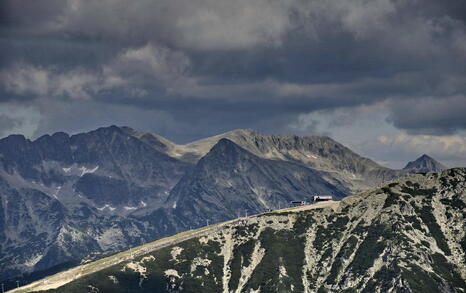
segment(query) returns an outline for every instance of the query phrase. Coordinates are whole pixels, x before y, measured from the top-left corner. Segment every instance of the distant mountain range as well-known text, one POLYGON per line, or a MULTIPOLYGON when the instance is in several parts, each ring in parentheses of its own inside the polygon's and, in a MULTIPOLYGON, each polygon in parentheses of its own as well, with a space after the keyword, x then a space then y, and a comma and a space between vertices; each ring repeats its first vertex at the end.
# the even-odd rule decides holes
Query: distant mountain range
POLYGON ((253 130, 237 130, 184 145, 178 145, 155 134, 137 131, 127 127, 111 126, 71 136, 62 132, 44 136, 32 141, 21 135, 13 135, 0 139, 0 280, 7 280, 24 274, 22 281, 26 282, 44 273, 55 271, 93 257, 146 242, 155 238, 207 224, 287 206, 293 200, 309 200, 312 194, 327 194, 340 199, 354 192, 368 189, 385 181, 411 173, 437 171, 446 167, 425 155, 400 170, 385 168, 371 160, 360 156, 328 137, 311 136, 307 137, 265 135, 253 130))
POLYGON ((298 292, 396 292, 415 293, 438 292, 464 292, 466 285, 466 169, 457 168, 437 173, 412 174, 382 185, 378 188, 349 196, 340 201, 331 201, 270 212, 226 222, 179 234, 143 245, 63 272, 19 289, 18 292, 42 291, 71 293, 86 292, 184 292, 188 293, 247 292, 298 292))

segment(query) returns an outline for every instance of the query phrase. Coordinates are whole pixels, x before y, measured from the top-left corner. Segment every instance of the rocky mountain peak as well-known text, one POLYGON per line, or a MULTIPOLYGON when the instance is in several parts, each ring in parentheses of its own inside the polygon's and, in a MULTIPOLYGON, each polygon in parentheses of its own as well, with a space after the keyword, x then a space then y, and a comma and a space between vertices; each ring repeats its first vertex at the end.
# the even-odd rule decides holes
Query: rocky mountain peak
POLYGON ((240 146, 238 146, 232 141, 226 138, 222 138, 213 146, 209 153, 221 151, 224 152, 230 150, 234 150, 238 148, 240 146))
POLYGON ((28 141, 27 140, 24 135, 18 134, 12 134, 0 140, 3 143, 12 143, 10 144, 18 143, 22 143, 26 141, 28 141))
POLYGON ((259 136, 263 134, 258 131, 253 129, 236 129, 231 131, 230 131, 225 134, 227 134, 241 136, 259 136))
POLYGON ((421 155, 417 160, 411 161, 402 169, 404 170, 408 170, 412 172, 436 172, 441 171, 447 169, 447 167, 426 154, 421 155))
POLYGON ((198 166, 204 166, 206 165, 211 166, 212 164, 216 165, 220 163, 229 165, 230 164, 234 164, 238 161, 240 156, 248 155, 246 154, 250 153, 240 147, 232 141, 225 138, 223 138, 218 141, 204 157, 199 161, 198 166))

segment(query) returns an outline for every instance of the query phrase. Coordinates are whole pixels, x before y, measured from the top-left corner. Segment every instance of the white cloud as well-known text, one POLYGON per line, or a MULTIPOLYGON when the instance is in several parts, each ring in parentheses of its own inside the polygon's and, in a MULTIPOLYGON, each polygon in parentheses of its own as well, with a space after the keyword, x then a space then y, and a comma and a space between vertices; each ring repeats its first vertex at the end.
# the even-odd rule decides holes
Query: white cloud
POLYGON ((92 73, 83 71, 78 69, 79 70, 74 70, 60 74, 53 75, 51 88, 52 90, 50 94, 56 96, 63 96, 75 99, 89 99, 93 93, 94 93, 98 90, 100 82, 100 78, 92 73))
POLYGON ((8 93, 33 97, 60 96, 75 99, 86 99, 98 90, 100 82, 99 77, 92 73, 79 69, 75 69, 64 72, 58 72, 52 67, 48 67, 36 66, 28 64, 17 64, 0 72, 0 82, 8 93))
POLYGON ((135 84, 148 82, 152 85, 156 82, 162 86, 168 88, 180 82, 186 82, 186 73, 189 68, 190 62, 189 58, 182 53, 178 51, 171 50, 165 47, 155 46, 149 43, 144 46, 136 48, 131 48, 123 52, 119 55, 109 64, 104 67, 105 80, 117 80, 123 83, 131 83, 135 84))
POLYGON ((43 68, 24 64, 18 64, 18 65, 8 70, 4 69, 5 70, 0 71, 0 80, 3 85, 7 91, 19 95, 24 95, 28 94, 37 95, 46 95, 49 90, 49 72, 43 68))

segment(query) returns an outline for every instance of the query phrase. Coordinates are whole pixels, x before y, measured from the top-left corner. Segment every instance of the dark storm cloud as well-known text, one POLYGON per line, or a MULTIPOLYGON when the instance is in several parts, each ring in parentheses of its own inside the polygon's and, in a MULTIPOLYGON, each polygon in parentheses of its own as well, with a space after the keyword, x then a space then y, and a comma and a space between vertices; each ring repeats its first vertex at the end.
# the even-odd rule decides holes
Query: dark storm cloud
POLYGON ((462 95, 460 96, 447 97, 442 99, 428 98, 424 99, 422 103, 415 100, 402 101, 397 103, 393 103, 390 115, 388 119, 392 121, 396 127, 408 130, 409 133, 418 134, 425 134, 444 135, 451 134, 462 129, 466 129, 466 96, 462 95))
MULTIPOLYGON (((151 116, 144 111, 151 111, 166 121, 165 126, 147 126, 152 130, 160 132, 180 131, 180 125, 196 125, 198 130, 193 136, 241 127, 255 127, 266 131, 281 128, 300 114, 326 109, 347 108, 387 102, 389 115, 388 121, 397 127, 415 133, 450 133, 466 129, 465 120, 459 111, 465 107, 466 61, 466 2, 461 0, 443 1, 391 1, 387 0, 283 1, 251 0, 227 1, 212 0, 172 1, 96 1, 8 0, 1 3, 0 52, 0 101, 33 99, 43 117, 38 131, 48 131, 65 120, 70 129, 80 118, 53 114, 51 109, 73 107, 102 109, 109 107, 120 113, 114 117, 115 123, 149 125, 151 116), (130 113, 144 112, 144 119, 132 118, 123 107, 131 107, 130 113)), ((111 117, 100 119, 96 113, 90 123, 97 126, 112 121, 111 117)), ((178 137, 186 137, 187 131, 178 137)))

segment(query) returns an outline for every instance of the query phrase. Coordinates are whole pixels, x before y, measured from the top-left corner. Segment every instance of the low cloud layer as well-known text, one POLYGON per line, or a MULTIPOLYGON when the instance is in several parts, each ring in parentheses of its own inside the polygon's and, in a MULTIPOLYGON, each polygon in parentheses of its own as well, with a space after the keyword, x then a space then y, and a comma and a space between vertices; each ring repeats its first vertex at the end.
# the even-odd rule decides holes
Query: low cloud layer
MULTIPOLYGON (((83 0, 43 0, 31 2, 26 0, 5 0, 0 6, 0 107, 17 109, 21 115, 8 113, 1 117, 3 134, 20 130, 33 136, 58 130, 79 131, 110 124, 123 124, 160 133, 178 142, 183 142, 237 128, 254 128, 270 133, 326 134, 352 145, 361 140, 376 142, 382 147, 379 152, 359 149, 381 161, 390 161, 384 154, 385 145, 377 139, 385 135, 416 137, 426 135, 433 140, 443 136, 463 137, 466 130, 466 52, 466 3, 460 0, 444 1, 389 0, 283 1, 253 0, 228 1, 224 0, 162 1, 144 0, 133 2, 118 0, 87 1, 83 0), (29 113, 33 118, 25 119, 23 113, 29 113)), ((463 154, 457 150, 443 149, 445 159, 449 153, 463 154)), ((403 151, 391 152, 392 162, 403 151)))

